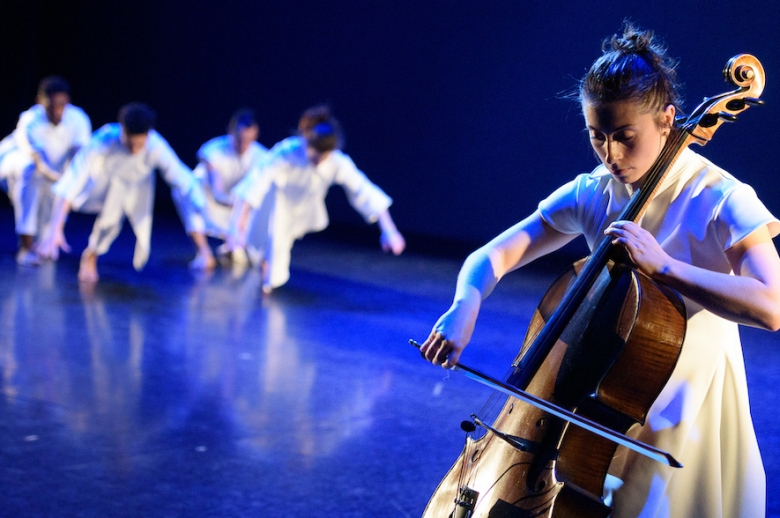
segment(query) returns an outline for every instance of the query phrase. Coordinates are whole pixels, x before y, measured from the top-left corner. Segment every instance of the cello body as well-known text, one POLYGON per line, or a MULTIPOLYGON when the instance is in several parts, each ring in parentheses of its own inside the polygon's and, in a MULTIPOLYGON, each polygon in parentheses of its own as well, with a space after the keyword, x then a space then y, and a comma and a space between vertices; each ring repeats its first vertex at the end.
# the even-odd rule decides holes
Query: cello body
MULTIPOLYGON (((622 265, 609 265, 591 291, 591 300, 599 300, 594 304, 582 304, 574 320, 585 324, 571 329, 560 337, 525 391, 615 429, 627 430, 634 422, 643 423, 647 410, 670 376, 682 345, 686 322, 684 306, 678 295, 635 270, 622 265), (637 375, 634 368, 638 362, 649 366, 637 375)), ((476 440, 469 439, 465 449, 440 484, 424 513, 424 517, 458 517, 455 497, 465 486, 480 494, 470 517, 606 517, 611 510, 602 503, 601 494, 607 469, 617 445, 585 430, 572 426, 520 400, 508 398, 493 426, 518 440, 526 452, 490 433, 476 440), (462 475, 464 469, 473 475, 464 479, 462 475), (478 463, 479 469, 468 469, 478 463)), ((520 357, 542 327, 582 265, 582 260, 565 272, 549 289, 532 318, 520 357)))

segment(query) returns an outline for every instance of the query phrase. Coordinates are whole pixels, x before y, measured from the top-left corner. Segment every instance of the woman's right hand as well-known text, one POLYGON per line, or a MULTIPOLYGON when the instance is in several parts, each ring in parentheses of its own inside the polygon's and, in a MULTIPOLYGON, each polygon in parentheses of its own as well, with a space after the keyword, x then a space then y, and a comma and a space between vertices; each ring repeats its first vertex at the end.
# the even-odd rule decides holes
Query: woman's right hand
POLYGON ((479 303, 475 304, 464 301, 456 301, 445 314, 441 316, 434 326, 429 336, 420 348, 420 352, 426 360, 436 365, 440 365, 447 370, 455 367, 462 352, 470 340, 474 329, 479 310, 479 303))

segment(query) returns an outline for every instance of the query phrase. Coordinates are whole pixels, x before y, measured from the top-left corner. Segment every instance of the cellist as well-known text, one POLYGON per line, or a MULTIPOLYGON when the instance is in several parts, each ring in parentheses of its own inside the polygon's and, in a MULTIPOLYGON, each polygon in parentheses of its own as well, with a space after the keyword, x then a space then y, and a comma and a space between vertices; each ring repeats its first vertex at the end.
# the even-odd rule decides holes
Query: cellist
POLYGON ((628 435, 672 453, 685 467, 681 469, 670 468, 619 446, 610 467, 604 495, 614 517, 703 517, 754 518, 766 516, 766 480, 749 409, 745 370, 737 324, 780 330, 780 259, 772 240, 780 231, 780 221, 770 213, 751 187, 688 148, 684 150, 658 190, 640 222, 614 221, 661 151, 672 128, 681 103, 674 62, 653 35, 626 22, 621 33, 604 42, 603 51, 580 82, 578 96, 593 149, 601 163, 591 173, 580 175, 540 202, 535 212, 469 255, 461 269, 452 306, 440 317, 420 351, 429 362, 448 368, 457 363, 472 334, 481 304, 504 275, 560 248, 581 234, 591 248, 605 234, 624 247, 638 270, 678 291, 683 297, 688 315, 687 332, 679 360, 668 383, 652 406, 645 424, 631 428, 628 435))

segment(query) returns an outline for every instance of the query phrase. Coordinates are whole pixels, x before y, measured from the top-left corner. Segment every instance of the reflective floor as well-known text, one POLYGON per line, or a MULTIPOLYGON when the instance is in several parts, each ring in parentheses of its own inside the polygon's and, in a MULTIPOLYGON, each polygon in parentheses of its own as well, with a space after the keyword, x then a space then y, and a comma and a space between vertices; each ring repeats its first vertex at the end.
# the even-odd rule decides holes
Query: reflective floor
MULTIPOLYGON (((125 233, 100 263, 101 281, 90 290, 76 281, 77 257, 69 256, 37 268, 18 267, 14 261, 14 237, 3 237, 0 249, 0 516, 262 516, 417 517, 464 442, 459 423, 482 407, 490 391, 463 377, 427 365, 407 342, 409 338, 423 339, 437 317, 449 304, 460 260, 409 253, 394 259, 375 249, 314 236, 295 245, 291 283, 269 296, 260 295, 258 272, 219 269, 210 276, 195 276, 185 269, 191 252, 179 226, 156 224, 150 265, 141 273, 130 267, 132 237, 125 233)), ((500 377, 518 349, 527 321, 550 278, 526 273, 508 277, 486 304, 473 341, 464 362, 500 377)), ((780 335, 746 329, 746 354, 756 424, 768 474, 770 516, 780 516, 780 422, 774 416, 774 403, 780 399, 780 335)), ((87 236, 76 228, 71 244, 80 252, 87 236)), ((89 221, 75 217, 69 229, 89 221)), ((10 227, 3 218, 4 236, 10 227)))

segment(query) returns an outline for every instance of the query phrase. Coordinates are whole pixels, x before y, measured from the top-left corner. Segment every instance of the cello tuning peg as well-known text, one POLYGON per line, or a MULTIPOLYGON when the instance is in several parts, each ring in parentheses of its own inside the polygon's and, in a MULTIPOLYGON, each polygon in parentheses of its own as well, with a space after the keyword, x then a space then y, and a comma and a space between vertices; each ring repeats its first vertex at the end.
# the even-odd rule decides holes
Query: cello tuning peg
POLYGON ((756 106, 764 105, 765 101, 759 98, 746 97, 745 99, 744 97, 744 101, 748 104, 756 106))
POLYGON ((732 99, 726 105, 726 109, 734 111, 741 111, 745 109, 746 105, 757 106, 764 105, 765 103, 762 99, 749 97, 744 97, 746 98, 732 99))
POLYGON ((739 118, 735 115, 727 112, 718 112, 718 117, 728 122, 736 122, 739 118))
POLYGON ((726 104, 726 108, 733 111, 743 111, 746 107, 746 99, 741 98, 739 99, 734 99, 730 101, 726 104))

